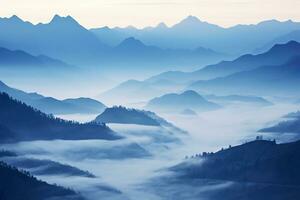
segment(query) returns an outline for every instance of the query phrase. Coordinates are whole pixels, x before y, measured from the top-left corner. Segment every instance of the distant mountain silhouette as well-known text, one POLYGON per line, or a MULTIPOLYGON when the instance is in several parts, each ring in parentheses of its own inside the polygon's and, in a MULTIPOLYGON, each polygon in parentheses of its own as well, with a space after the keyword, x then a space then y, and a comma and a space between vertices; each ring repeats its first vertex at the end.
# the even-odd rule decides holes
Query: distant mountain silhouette
POLYGON ((14 50, 14 51, 4 48, 0 48, 0 67, 2 68, 6 68, 17 67, 21 69, 36 68, 42 69, 45 68, 51 68, 59 70, 63 70, 72 69, 73 67, 61 61, 45 56, 42 55, 36 56, 31 55, 23 51, 19 50, 14 50))
POLYGON ((49 23, 45 24, 40 24, 34 25, 28 22, 25 22, 16 16, 9 18, 0 18, 0 27, 1 31, 0 36, 1 39, 0 46, 10 49, 20 49, 34 55, 38 55, 42 54, 65 61, 72 64, 82 63, 84 61, 86 64, 89 59, 93 61, 100 52, 107 49, 106 45, 102 44, 95 35, 83 27, 70 16, 63 17, 55 15, 49 23))
POLYGON ((36 93, 27 93, 23 91, 16 89, 10 87, 0 81, 0 92, 4 92, 8 94, 12 97, 29 105, 46 113, 51 114, 72 114, 79 113, 86 114, 90 113, 91 114, 95 114, 103 112, 106 106, 100 102, 89 98, 82 98, 70 99, 60 100, 50 97, 46 97, 36 93))
POLYGON ((180 94, 172 93, 170 94, 166 94, 160 97, 155 98, 149 101, 146 107, 147 108, 153 110, 172 112, 180 112, 183 110, 187 109, 191 109, 197 111, 206 111, 213 110, 221 108, 219 105, 208 101, 197 93, 194 91, 190 90, 184 92, 180 94))
POLYGON ((239 72, 252 70, 262 66, 269 65, 279 65, 284 64, 296 56, 300 56, 300 43, 294 41, 290 41, 289 43, 283 44, 274 45, 271 49, 264 53, 256 55, 247 54, 240 57, 234 60, 230 61, 223 61, 217 64, 207 66, 201 69, 194 71, 190 72, 174 71, 169 71, 153 76, 146 80, 146 82, 157 82, 161 80, 169 81, 169 82, 174 84, 172 85, 178 84, 182 86, 186 86, 190 84, 194 81, 203 80, 207 80, 227 76, 239 72))
POLYGON ((192 16, 188 16, 177 24, 171 27, 167 27, 164 23, 160 23, 157 27, 149 27, 142 29, 138 29, 133 27, 119 28, 111 28, 105 27, 91 30, 99 39, 104 38, 103 41, 112 46, 116 46, 121 41, 129 37, 134 37, 146 44, 156 46, 161 48, 182 49, 194 49, 200 46, 213 49, 219 52, 229 52, 235 55, 239 55, 251 52, 255 49, 259 48, 263 44, 265 44, 271 40, 296 30, 300 30, 300 24, 292 21, 287 21, 281 22, 274 20, 264 21, 258 24, 252 25, 239 25, 228 28, 224 28, 202 21, 196 17, 192 16))
POLYGON ((296 30, 286 34, 285 34, 279 37, 274 39, 263 46, 254 51, 254 52, 258 53, 266 51, 272 47, 273 46, 277 44, 284 44, 290 42, 288 41, 293 41, 300 42, 300 30, 296 30))
MULTIPOLYGON (((93 67, 96 65, 101 65, 105 66, 107 70, 114 68, 122 69, 121 67, 127 66, 126 69, 139 70, 141 65, 148 67, 148 70, 154 70, 158 71, 162 66, 166 69, 171 69, 170 65, 175 65, 179 67, 183 65, 194 66, 205 65, 219 61, 229 57, 221 53, 218 53, 206 48, 200 48, 199 44, 193 50, 182 48, 176 48, 179 50, 164 49, 150 45, 144 45, 142 42, 135 39, 130 35, 119 40, 120 44, 112 47, 103 43, 103 39, 97 37, 96 35, 79 24, 76 20, 69 16, 63 17, 55 15, 49 23, 45 24, 41 24, 34 25, 28 22, 25 22, 16 16, 11 18, 0 18, 0 29, 2 30, 0 34, 0 46, 14 50, 16 49, 25 51, 33 55, 45 55, 62 60, 73 65, 88 67, 93 67)), ((106 33, 107 28, 103 29, 106 33)))
POLYGON ((196 157, 174 167, 171 169, 182 174, 183 178, 194 179, 213 179, 230 181, 247 182, 270 184, 290 185, 299 186, 300 184, 300 174, 298 169, 300 165, 299 159, 300 151, 300 142, 287 143, 283 144, 276 144, 275 142, 260 140, 250 142, 245 144, 233 147, 210 154, 204 153, 203 156, 196 157), (194 160, 199 160, 198 163, 194 160), (203 158, 203 162, 200 161, 203 158))
POLYGON ((116 106, 111 108, 107 108, 103 113, 96 117, 95 121, 97 122, 106 123, 110 123, 131 124, 146 125, 153 126, 160 126, 160 122, 154 118, 153 118, 145 111, 134 109, 130 109, 120 106, 116 106))
POLYGON ((91 139, 98 139, 113 140, 121 138, 111 130, 104 124, 90 123, 82 124, 75 122, 67 121, 45 114, 22 103, 13 99, 4 93, 0 93, 0 107, 1 111, 0 116, 0 121, 1 127, 4 127, 4 130, 8 129, 11 131, 4 132, 1 138, 1 142, 9 141, 10 142, 18 141, 37 140, 43 140, 64 139, 68 140, 91 139), (10 135, 12 131, 13 135, 10 135))
POLYGON ((294 119, 300 118, 300 111, 295 111, 297 112, 293 112, 288 114, 283 117, 287 118, 294 119))
POLYGON ((287 115, 283 117, 290 119, 281 122, 273 126, 261 129, 260 132, 265 132, 282 133, 300 133, 300 115, 299 111, 294 113, 290 113, 287 115))
POLYGON ((21 171, 2 162, 0 162, 0 195, 1 199, 18 200, 29 199, 33 200, 50 199, 62 199, 79 200, 83 200, 83 198, 72 190, 63 188, 55 185, 51 185, 45 182, 38 180, 27 172, 21 171))
POLYGON ((224 94, 232 94, 255 95, 298 95, 298 87, 297 87, 300 83, 300 70, 299 66, 300 62, 300 57, 294 57, 284 64, 263 66, 252 70, 237 73, 224 77, 214 79, 206 81, 198 81, 192 84, 187 88, 191 89, 205 91, 213 93, 224 94))
POLYGON ((185 115, 195 116, 198 114, 196 112, 190 109, 184 109, 183 112, 182 110, 180 114, 185 115))
POLYGON ((271 102, 261 97, 255 96, 250 96, 234 95, 222 96, 210 95, 206 95, 205 98, 211 101, 215 102, 219 104, 225 104, 223 105, 234 103, 242 103, 254 105, 267 106, 273 105, 271 102))
MULTIPOLYGON (((169 66, 180 66, 184 65, 193 67, 203 66, 212 63, 218 62, 224 59, 229 57, 227 55, 213 51, 214 50, 204 48, 199 46, 193 50, 185 49, 163 49, 155 46, 147 45, 134 37, 130 37, 125 39, 119 44, 112 49, 107 57, 102 59, 106 63, 113 66, 121 63, 117 63, 117 59, 124 65, 126 65, 129 69, 135 67, 136 70, 141 70, 137 64, 142 64, 147 67, 158 68, 169 66), (132 66, 130 66, 134 64, 138 66, 132 66)), ((142 70, 150 70, 142 68, 142 70)))
POLYGON ((137 101, 135 100, 139 99, 141 101, 146 101, 154 96, 162 95, 166 93, 166 92, 175 91, 178 89, 183 89, 182 87, 178 88, 176 83, 162 80, 158 80, 157 82, 152 82, 133 80, 129 80, 124 82, 123 82, 111 89, 110 89, 99 95, 99 99, 100 98, 116 104, 119 102, 114 102, 115 98, 117 100, 120 98, 124 99, 122 103, 137 101))
POLYGON ((193 76, 198 78, 198 80, 205 79, 210 79, 218 77, 225 76, 238 72, 246 71, 254 69, 261 66, 268 65, 277 65, 284 64, 292 58, 296 56, 300 55, 300 43, 293 41, 283 44, 277 44, 268 51, 264 53, 256 55, 244 55, 232 61, 224 61, 219 63, 215 65, 211 65, 197 71, 193 72, 193 76))

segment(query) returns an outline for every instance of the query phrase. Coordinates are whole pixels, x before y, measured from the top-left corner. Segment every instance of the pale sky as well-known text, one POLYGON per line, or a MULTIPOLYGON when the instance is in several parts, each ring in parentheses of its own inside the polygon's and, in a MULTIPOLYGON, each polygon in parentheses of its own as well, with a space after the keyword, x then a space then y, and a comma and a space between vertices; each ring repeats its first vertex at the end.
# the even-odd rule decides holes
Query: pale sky
POLYGON ((23 19, 30 22, 35 23, 41 22, 46 23, 52 18, 55 13, 63 16, 70 15, 76 19, 80 23, 87 28, 104 26, 107 25, 111 27, 133 25, 137 27, 154 26, 161 22, 165 22, 169 26, 176 23, 189 15, 193 15, 204 21, 217 24, 226 27, 238 24, 251 24, 270 19, 276 19, 282 21, 290 19, 296 21, 300 21, 300 0, 0 0, 0 17, 9 17, 12 15, 17 15, 23 19))

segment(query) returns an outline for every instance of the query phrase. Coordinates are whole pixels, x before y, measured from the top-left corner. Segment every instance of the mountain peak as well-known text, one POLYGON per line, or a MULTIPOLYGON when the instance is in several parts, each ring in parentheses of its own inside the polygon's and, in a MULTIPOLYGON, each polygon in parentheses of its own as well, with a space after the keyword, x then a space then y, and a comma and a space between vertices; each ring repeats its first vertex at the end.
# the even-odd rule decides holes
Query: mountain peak
POLYGON ((130 38, 127 38, 121 42, 119 46, 134 47, 145 46, 141 41, 136 39, 137 38, 132 37, 128 37, 130 38))
POLYGON ((198 93, 193 90, 188 90, 184 91, 181 95, 186 96, 200 96, 198 93))
POLYGON ((156 28, 165 29, 163 28, 168 28, 166 24, 163 22, 159 23, 156 27, 156 28))
POLYGON ((198 23, 202 21, 198 18, 194 16, 190 15, 189 16, 182 20, 181 23, 198 23))
POLYGON ((76 20, 69 15, 65 17, 63 17, 59 15, 55 14, 57 15, 54 15, 54 16, 50 22, 50 24, 65 23, 67 23, 78 24, 76 20))

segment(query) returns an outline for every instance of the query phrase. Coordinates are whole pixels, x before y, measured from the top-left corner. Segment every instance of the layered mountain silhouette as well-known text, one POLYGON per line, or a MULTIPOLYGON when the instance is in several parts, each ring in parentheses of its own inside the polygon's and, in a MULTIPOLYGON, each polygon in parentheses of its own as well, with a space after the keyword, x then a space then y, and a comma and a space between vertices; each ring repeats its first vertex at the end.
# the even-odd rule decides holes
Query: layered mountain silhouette
POLYGON ((100 139, 111 140, 120 139, 120 137, 105 125, 96 123, 87 123, 83 124, 71 121, 67 121, 45 114, 40 111, 33 108, 19 101, 13 99, 4 93, 0 93, 0 107, 1 111, 0 115, 1 135, 1 142, 29 141, 30 140, 49 140, 60 139, 69 140, 92 139, 100 139))
POLYGON ((85 114, 95 114, 103 112, 106 106, 100 102, 93 99, 87 98, 80 98, 60 100, 50 97, 46 97, 42 95, 35 93, 28 93, 8 86, 0 81, 0 92, 4 92, 8 94, 12 97, 29 105, 46 113, 50 114, 74 114, 78 113, 85 114))
POLYGON ((19 50, 14 50, 14 51, 4 48, 0 48, 0 67, 3 68, 8 68, 17 67, 23 69, 33 68, 37 69, 50 68, 59 70, 63 70, 72 69, 73 67, 61 61, 45 56, 42 55, 36 56, 31 55, 23 51, 19 50))
POLYGON ((89 60, 93 61, 100 52, 107 49, 106 45, 102 44, 95 35, 83 27, 70 16, 62 17, 55 15, 49 23, 45 24, 40 24, 34 25, 28 22, 25 22, 16 16, 12 16, 11 18, 0 18, 0 29, 2 30, 0 34, 1 41, 0 46, 10 49, 16 49, 23 50, 31 54, 36 55, 42 54, 65 61, 72 64, 86 62, 89 60))
POLYGON ((284 44, 290 41, 293 41, 300 42, 300 30, 296 30, 286 34, 285 34, 279 37, 274 39, 266 44, 260 48, 254 51, 257 52, 262 52, 266 51, 272 47, 273 46, 277 44, 284 44))
POLYGON ((62 60, 73 65, 92 67, 96 65, 100 65, 109 69, 113 67, 118 67, 126 65, 130 69, 138 70, 140 65, 158 68, 164 67, 170 69, 170 65, 177 66, 188 65, 197 66, 217 62, 229 56, 204 48, 200 48, 200 44, 192 50, 183 48, 171 49, 164 49, 150 45, 146 45, 131 36, 126 37, 119 41, 118 45, 112 47, 103 43, 103 39, 99 38, 93 33, 82 26, 74 19, 71 16, 63 17, 55 15, 49 23, 45 24, 41 24, 34 25, 28 22, 25 22, 16 16, 9 18, 0 18, 0 29, 3 30, 0 34, 0 46, 14 50, 22 50, 34 55, 45 55, 62 60))
POLYGON ((264 128, 258 131, 262 132, 266 132, 281 133, 300 133, 300 115, 299 110, 298 112, 290 113, 284 117, 288 119, 288 120, 283 121, 270 127, 264 128))
POLYGON ((202 47, 198 47, 192 50, 186 49, 163 49, 155 46, 147 45, 133 37, 130 37, 125 39, 119 44, 111 49, 109 52, 100 62, 113 67, 119 67, 121 63, 124 68, 125 65, 128 69, 132 69, 139 70, 148 71, 154 68, 158 69, 163 68, 170 66, 180 67, 181 66, 188 66, 191 68, 200 66, 204 66, 211 63, 219 62, 219 61, 229 57, 227 55, 213 51, 213 50, 204 48, 202 47), (139 65, 144 66, 144 68, 140 68, 139 65), (152 67, 148 69, 146 67, 152 67))
POLYGON ((208 101, 196 92, 191 90, 189 90, 180 94, 174 93, 166 94, 160 97, 155 98, 149 101, 147 105, 146 104, 146 108, 153 110, 163 111, 168 112, 180 112, 186 109, 191 109, 200 112, 213 110, 221 108, 218 104, 208 101))
POLYGON ((196 90, 207 91, 214 93, 225 94, 232 94, 257 95, 298 95, 298 86, 300 82, 300 77, 299 79, 300 71, 299 65, 300 63, 300 56, 291 59, 284 64, 274 65, 270 65, 262 66, 252 70, 240 72, 224 77, 214 79, 206 81, 198 81, 190 85, 188 88, 196 90))
POLYGON ((185 85, 189 84, 194 81, 201 80, 207 80, 216 78, 221 77, 228 76, 235 73, 240 72, 252 70, 262 66, 269 65, 279 65, 284 64, 296 56, 300 55, 300 43, 294 41, 290 41, 284 44, 276 44, 270 49, 266 52, 259 54, 255 55, 249 54, 241 56, 235 60, 229 61, 223 61, 217 64, 207 66, 201 69, 194 71, 190 72, 174 71, 169 71, 153 76, 146 80, 146 81, 151 83, 163 80, 178 84, 185 85))
POLYGON ((19 200, 26 199, 38 200, 43 199, 58 199, 83 200, 83 198, 72 190, 63 188, 55 185, 51 185, 45 182, 38 180, 27 172, 23 171, 20 171, 16 168, 10 166, 5 163, 0 162, 0 189, 1 199, 19 200))
POLYGON ((264 106, 268 106, 273 105, 271 102, 261 97, 255 96, 250 96, 234 95, 222 96, 210 95, 206 95, 205 98, 216 103, 224 105, 236 103, 242 103, 254 105, 264 106))
POLYGON ((106 27, 90 30, 100 39, 104 39, 101 41, 107 41, 107 45, 115 46, 126 38, 130 37, 134 37, 140 40, 147 45, 152 45, 162 48, 183 49, 181 48, 190 49, 194 49, 200 46, 213 49, 219 52, 229 52, 232 54, 239 55, 251 52, 256 49, 267 43, 271 40, 296 30, 300 30, 300 23, 289 21, 282 22, 274 20, 265 21, 254 25, 239 25, 228 28, 219 27, 219 26, 202 21, 196 17, 192 16, 189 16, 171 27, 167 27, 164 23, 160 23, 157 27, 149 27, 142 29, 138 29, 133 27, 119 28, 111 28, 106 27))

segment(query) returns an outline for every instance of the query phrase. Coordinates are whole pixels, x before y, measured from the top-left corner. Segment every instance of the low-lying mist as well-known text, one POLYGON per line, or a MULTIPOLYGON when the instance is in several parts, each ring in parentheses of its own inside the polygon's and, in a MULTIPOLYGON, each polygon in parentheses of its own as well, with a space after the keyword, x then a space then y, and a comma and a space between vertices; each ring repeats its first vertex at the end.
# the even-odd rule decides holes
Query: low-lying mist
MULTIPOLYGON (((163 131, 159 128, 131 125, 109 125, 113 130, 126 136, 126 139, 115 141, 88 140, 80 141, 64 141, 60 140, 50 141, 45 141, 23 142, 15 144, 7 144, 3 148, 17 152, 21 156, 42 159, 48 159, 67 164, 90 172, 96 176, 96 178, 58 176, 39 176, 37 177, 51 183, 56 183, 64 186, 73 188, 81 193, 89 199, 93 200, 102 199, 125 199, 138 200, 142 199, 156 200, 167 199, 162 196, 152 193, 151 190, 144 190, 143 187, 152 187, 158 189, 150 184, 146 184, 149 180, 167 173, 164 169, 175 165, 184 160, 185 156, 189 156, 204 152, 210 152, 217 151, 223 147, 225 148, 231 145, 235 145, 252 140, 258 135, 262 135, 256 131, 268 125, 275 123, 284 115, 298 109, 297 105, 285 104, 275 104, 275 105, 263 107, 256 106, 233 106, 213 111, 200 113, 196 116, 174 115, 162 113, 157 113, 166 119, 182 129, 188 131, 188 135, 182 136, 177 136, 180 142, 176 142, 162 143, 158 145, 154 145, 155 136, 158 134, 164 135, 169 133, 163 131)), ((95 116, 91 116, 70 115, 65 117, 69 119, 84 121, 88 121, 95 116)), ((279 142, 289 140, 283 136, 266 135, 266 138, 276 138, 279 142)), ((229 183, 221 183, 205 188, 212 190, 216 187, 227 187, 229 183)))

